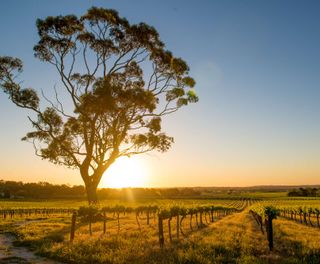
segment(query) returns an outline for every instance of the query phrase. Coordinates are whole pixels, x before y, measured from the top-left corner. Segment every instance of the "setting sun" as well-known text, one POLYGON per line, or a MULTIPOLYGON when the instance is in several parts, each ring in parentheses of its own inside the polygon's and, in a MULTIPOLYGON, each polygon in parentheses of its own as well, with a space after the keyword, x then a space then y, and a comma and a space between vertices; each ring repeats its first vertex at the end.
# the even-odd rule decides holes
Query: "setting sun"
POLYGON ((100 183, 100 187, 111 188, 137 187, 143 187, 147 185, 147 168, 146 164, 142 160, 137 157, 133 157, 129 158, 125 157, 120 157, 122 158, 117 159, 115 163, 111 165, 111 166, 105 173, 100 183))

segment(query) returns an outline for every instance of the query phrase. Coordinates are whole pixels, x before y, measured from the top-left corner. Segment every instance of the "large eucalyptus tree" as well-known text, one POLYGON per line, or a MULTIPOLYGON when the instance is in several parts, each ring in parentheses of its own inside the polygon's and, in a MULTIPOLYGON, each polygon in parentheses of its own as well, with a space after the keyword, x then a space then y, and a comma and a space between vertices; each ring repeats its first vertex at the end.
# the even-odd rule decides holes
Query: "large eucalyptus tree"
POLYGON ((115 160, 122 156, 129 156, 156 150, 163 152, 168 150, 174 140, 161 131, 161 120, 163 116, 173 113, 183 106, 199 100, 193 90, 195 82, 188 74, 189 69, 185 61, 172 55, 165 47, 154 28, 144 23, 131 25, 125 18, 121 18, 115 10, 92 7, 81 18, 74 15, 48 17, 44 20, 38 19, 36 23, 40 40, 34 48, 35 57, 44 62, 51 64, 58 74, 59 82, 58 86, 53 88, 52 98, 43 93, 41 103, 37 91, 31 88, 23 88, 17 78, 22 69, 21 59, 4 56, 0 58, 0 86, 9 96, 13 103, 34 113, 29 119, 35 129, 22 139, 33 143, 36 155, 57 164, 79 169, 86 188, 89 203, 97 202, 96 189, 104 173, 115 160))

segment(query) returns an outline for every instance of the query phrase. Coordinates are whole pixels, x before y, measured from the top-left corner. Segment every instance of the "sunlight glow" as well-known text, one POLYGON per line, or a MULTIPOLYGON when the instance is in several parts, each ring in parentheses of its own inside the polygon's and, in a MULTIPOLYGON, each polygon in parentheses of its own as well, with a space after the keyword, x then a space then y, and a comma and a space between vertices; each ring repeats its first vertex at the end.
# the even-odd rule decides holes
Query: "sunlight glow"
POLYGON ((104 188, 114 188, 137 187, 146 187, 148 184, 148 170, 146 165, 141 158, 135 157, 128 158, 126 157, 119 157, 110 167, 105 173, 100 183, 99 187, 104 188))

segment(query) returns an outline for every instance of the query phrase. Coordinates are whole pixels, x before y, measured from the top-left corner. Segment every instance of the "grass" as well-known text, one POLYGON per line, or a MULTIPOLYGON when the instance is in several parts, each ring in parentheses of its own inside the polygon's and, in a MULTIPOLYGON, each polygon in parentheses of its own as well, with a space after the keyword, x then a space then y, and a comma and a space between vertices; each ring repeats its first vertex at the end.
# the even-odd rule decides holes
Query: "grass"
POLYGON ((292 263, 304 263, 313 264, 320 263, 320 229, 316 227, 311 227, 300 224, 296 222, 283 219, 279 219, 274 221, 275 236, 275 248, 284 255, 285 255, 288 260, 292 261, 292 263))
MULTIPOLYGON (((117 235, 116 227, 111 225, 108 232, 105 236, 101 234, 101 228, 97 224, 93 226, 94 233, 92 237, 89 236, 87 226, 82 226, 78 231, 77 238, 72 244, 66 241, 62 243, 52 243, 51 245, 43 246, 40 250, 41 254, 69 263, 236 263, 282 263, 283 257, 269 252, 267 242, 265 238, 253 221, 252 217, 246 211, 223 218, 205 228, 193 232, 189 232, 187 237, 181 237, 178 241, 175 237, 175 232, 173 231, 173 242, 169 243, 167 231, 165 234, 166 239, 164 250, 159 248, 157 237, 157 231, 155 227, 143 225, 142 231, 139 231, 135 225, 129 222, 130 219, 123 219, 125 228, 121 229, 119 235, 117 235)), ((174 221, 171 229, 175 230, 174 221)))
MULTIPOLYGON (((189 232, 187 237, 183 237, 178 241, 175 237, 175 221, 172 221, 173 239, 173 243, 169 243, 167 231, 165 234, 166 239, 165 247, 162 251, 158 246, 157 230, 156 225, 147 226, 146 224, 142 224, 142 231, 139 230, 131 217, 122 218, 122 227, 119 234, 117 234, 117 224, 111 221, 108 226, 108 231, 106 235, 102 235, 99 223, 93 224, 93 236, 89 236, 87 224, 80 224, 74 243, 68 243, 66 234, 64 242, 49 240, 47 234, 51 234, 53 231, 48 223, 41 225, 33 223, 26 229, 21 228, 17 230, 18 236, 23 241, 38 246, 38 251, 43 255, 70 263, 236 263, 240 259, 255 260, 259 254, 265 253, 266 247, 260 249, 258 254, 255 245, 260 238, 255 235, 255 230, 249 233, 245 230, 254 228, 251 221, 245 218, 251 217, 247 214, 242 213, 230 216, 216 222, 208 227, 194 232, 189 232)), ((188 229, 185 221, 184 230, 188 229)), ((54 226, 57 228, 64 228, 61 226, 54 226)))
MULTIPOLYGON (((0 232, 13 232, 17 238, 15 245, 26 246, 35 250, 38 254, 68 263, 153 263, 230 263, 238 264, 255 263, 259 264, 270 263, 280 264, 285 263, 302 263, 310 264, 320 263, 320 229, 303 225, 298 223, 280 218, 274 221, 274 251, 270 253, 268 247, 266 236, 262 233, 247 209, 242 212, 227 216, 210 224, 204 228, 197 229, 194 217, 192 224, 193 231, 190 228, 188 217, 183 223, 183 230, 186 236, 180 234, 180 238, 176 239, 176 222, 174 218, 171 222, 173 240, 170 244, 168 230, 168 221, 164 222, 165 245, 163 249, 159 248, 157 229, 157 222, 152 218, 149 226, 144 215, 139 220, 141 227, 137 226, 135 214, 121 215, 119 232, 117 221, 112 214, 108 214, 107 232, 103 235, 103 222, 97 222, 92 224, 93 235, 90 237, 88 224, 78 219, 75 241, 69 242, 71 215, 32 218, 28 221, 18 218, 4 220, 0 221, 0 232)), ((233 202, 229 200, 216 200, 212 199, 198 200, 184 199, 182 200, 153 200, 152 203, 164 206, 170 206, 176 204, 184 205, 227 204, 233 202)), ((137 206, 143 204, 150 204, 150 200, 142 200, 137 202, 121 202, 127 206, 137 206)), ((308 203, 309 201, 288 200, 283 200, 283 204, 308 203)), ((31 207, 44 207, 42 202, 33 203, 29 201, 24 205, 31 207)), ((47 207, 56 207, 64 201, 54 201, 46 203, 47 207)), ((112 206, 120 201, 103 201, 102 205, 112 206)), ((63 204, 69 208, 69 200, 63 204)), ((81 201, 72 206, 86 203, 81 201)), ((12 202, 11 207, 18 207, 12 205, 17 205, 12 202)))

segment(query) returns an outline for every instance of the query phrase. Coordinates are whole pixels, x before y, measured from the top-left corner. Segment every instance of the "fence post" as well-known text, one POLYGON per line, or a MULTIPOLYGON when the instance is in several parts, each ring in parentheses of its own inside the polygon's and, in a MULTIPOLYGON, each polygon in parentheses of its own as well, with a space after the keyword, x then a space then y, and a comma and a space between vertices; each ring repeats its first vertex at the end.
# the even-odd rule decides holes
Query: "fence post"
POLYGON ((76 217, 76 212, 73 212, 72 216, 71 225, 70 240, 71 243, 74 239, 75 233, 76 217))
POLYGON ((163 221, 162 216, 159 215, 158 218, 158 228, 159 240, 160 248, 163 248, 164 244, 164 240, 163 227, 163 221))
POLYGON ((147 225, 149 225, 150 211, 149 207, 147 210, 147 225))
POLYGON ((104 210, 103 215, 103 234, 106 234, 106 213, 104 210))
POLYGON ((267 235, 269 243, 269 248, 271 252, 273 249, 273 227, 272 223, 273 217, 270 215, 268 215, 267 228, 267 235))

